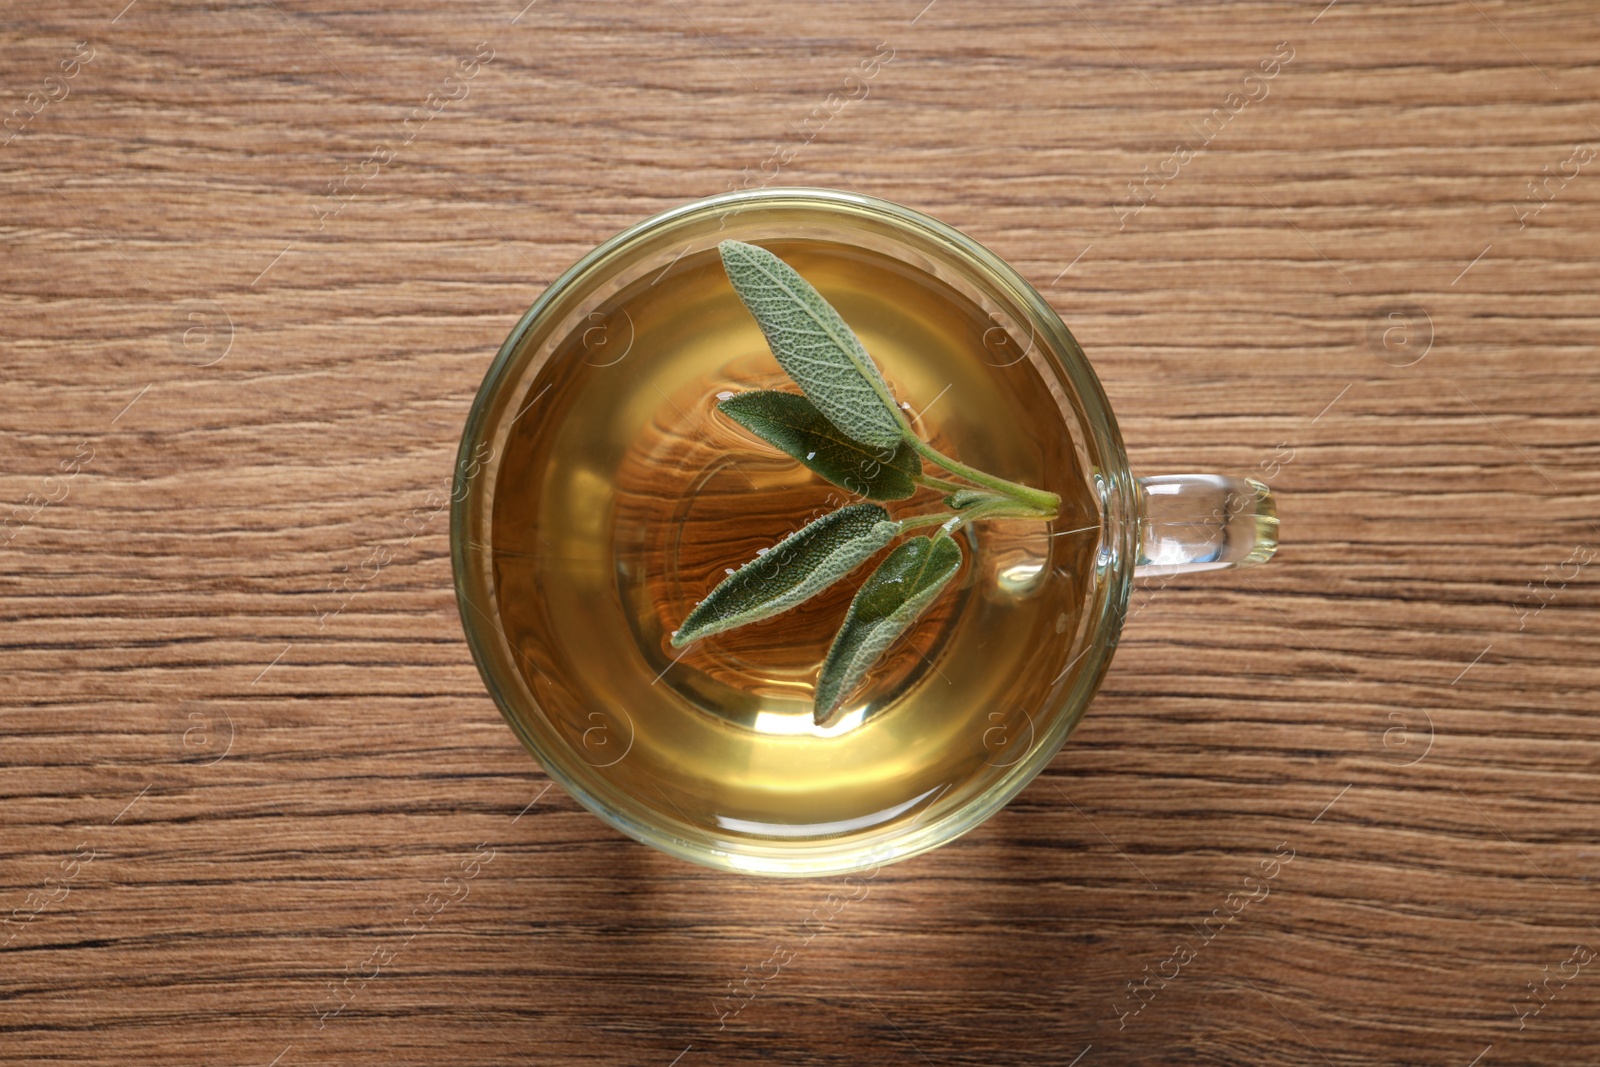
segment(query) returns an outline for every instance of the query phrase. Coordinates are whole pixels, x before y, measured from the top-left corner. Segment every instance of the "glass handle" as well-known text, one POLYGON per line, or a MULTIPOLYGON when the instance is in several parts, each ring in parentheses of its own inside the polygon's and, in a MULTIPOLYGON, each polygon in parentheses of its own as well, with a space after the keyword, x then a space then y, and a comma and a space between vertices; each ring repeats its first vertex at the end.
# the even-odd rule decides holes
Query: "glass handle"
POLYGON ((1271 558, 1277 548, 1279 522, 1271 489, 1255 479, 1193 474, 1139 478, 1140 540, 1135 577, 1195 572, 1259 564, 1271 558))

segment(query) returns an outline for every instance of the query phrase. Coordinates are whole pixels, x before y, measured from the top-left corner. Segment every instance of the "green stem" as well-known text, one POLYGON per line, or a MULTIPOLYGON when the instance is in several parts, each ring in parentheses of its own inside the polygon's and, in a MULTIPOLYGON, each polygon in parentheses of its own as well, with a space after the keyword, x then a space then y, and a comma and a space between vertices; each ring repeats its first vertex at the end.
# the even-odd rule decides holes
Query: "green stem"
POLYGON ((915 515, 899 521, 902 532, 925 526, 941 524, 957 516, 952 511, 932 514, 915 515))
POLYGON ((960 513, 946 525, 946 531, 952 534, 963 526, 973 522, 991 519, 1017 518, 1032 519, 1054 517, 1054 513, 1049 513, 1026 506, 1020 506, 1013 500, 998 500, 994 503, 978 505, 965 512, 960 513))
POLYGON ((1039 517, 1054 517, 1059 511, 1061 501, 1059 495, 1016 483, 987 474, 944 455, 916 436, 907 436, 907 440, 921 456, 948 471, 974 483, 1002 494, 1040 513, 1039 517))
POLYGON ((923 474, 912 475, 912 479, 915 484, 931 488, 949 491, 961 491, 970 487, 955 482, 923 474))

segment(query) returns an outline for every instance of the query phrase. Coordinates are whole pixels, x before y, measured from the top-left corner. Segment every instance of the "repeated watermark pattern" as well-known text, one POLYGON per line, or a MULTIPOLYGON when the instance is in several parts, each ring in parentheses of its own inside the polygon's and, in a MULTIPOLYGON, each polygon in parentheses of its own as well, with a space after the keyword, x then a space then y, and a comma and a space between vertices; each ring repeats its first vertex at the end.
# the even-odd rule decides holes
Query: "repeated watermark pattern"
POLYGON ((873 857, 877 861, 869 869, 844 877, 840 887, 848 892, 841 893, 830 890, 800 923, 794 939, 777 943, 767 957, 758 964, 743 966, 740 977, 727 980, 727 994, 713 1001, 713 1009, 719 1021, 718 1031, 725 1029, 729 1020, 735 1018, 769 987, 828 926, 838 918, 850 904, 865 900, 871 890, 869 883, 876 878, 887 855, 881 853, 873 857))
POLYGON ((451 103, 465 100, 470 92, 470 83, 495 56, 494 48, 486 41, 478 44, 472 54, 458 59, 454 73, 444 76, 439 87, 427 95, 421 104, 411 110, 399 126, 401 137, 396 141, 379 142, 359 163, 343 166, 340 177, 327 181, 327 190, 319 201, 311 206, 319 231, 326 228, 327 220, 336 216, 391 164, 403 149, 409 146, 432 119, 444 111, 451 103))
POLYGON ((0 125, 6 135, 0 143, 0 148, 7 146, 27 129, 30 124, 52 104, 67 99, 72 90, 71 83, 88 63, 95 59, 96 49, 88 40, 76 42, 71 54, 57 63, 58 73, 53 73, 43 78, 38 88, 28 93, 21 104, 13 109, 0 125))
MULTIPOLYGON (((71 895, 73 884, 99 853, 84 838, 76 845, 71 854, 59 861, 57 868, 61 875, 47 875, 41 888, 28 892, 21 906, 14 907, 0 919, 0 929, 5 931, 4 941, 0 941, 0 949, 7 948, 25 928, 50 909, 66 901, 71 895)), ((114 826, 143 798, 151 787, 147 783, 108 824, 114 826)))
POLYGON ((76 845, 71 855, 61 860, 58 866, 62 874, 47 876, 42 887, 27 894, 22 905, 14 908, 0 920, 0 928, 4 928, 6 936, 0 943, 0 948, 8 947, 25 926, 54 905, 64 902, 70 896, 72 884, 95 857, 95 850, 84 841, 76 845))
POLYGON ((1125 981, 1126 993, 1122 1000, 1112 1004, 1119 1030, 1125 1029, 1130 1019, 1136 1018, 1172 983, 1182 976, 1184 968, 1193 964, 1203 949, 1232 924, 1242 921, 1245 911, 1252 904, 1266 900, 1271 892, 1271 883, 1295 857, 1295 850, 1285 841, 1276 846, 1272 855, 1261 860, 1241 881, 1242 889, 1231 892, 1199 924, 1189 923, 1197 935, 1192 941, 1186 938, 1177 942, 1167 957, 1143 968, 1140 977, 1125 981))
POLYGON ((82 441, 76 447, 73 455, 59 462, 55 473, 45 476, 34 491, 28 492, 0 521, 0 548, 8 544, 47 507, 64 502, 70 493, 72 480, 95 458, 95 451, 88 441, 82 441))
POLYGON ((1015 724, 1010 716, 997 710, 987 713, 986 720, 992 724, 983 729, 980 736, 981 747, 986 754, 984 761, 986 765, 1002 768, 1014 766, 1022 761, 1036 746, 1038 738, 1032 715, 1024 708, 1019 707, 1018 712, 1023 718, 1023 724, 1015 724))
POLYGON ((581 732, 576 746, 581 759, 600 770, 617 764, 631 752, 636 736, 636 730, 631 714, 620 703, 617 707, 591 710, 585 720, 587 724, 581 732))
POLYGON ((1386 726, 1377 733, 1375 746, 1381 758, 1392 765, 1402 768, 1414 766, 1422 761, 1431 751, 1435 738, 1435 730, 1432 716, 1425 708, 1391 709, 1386 716, 1386 726))
POLYGON ((175 713, 173 735, 179 758, 183 762, 204 767, 215 766, 231 753, 237 732, 233 718, 227 711, 198 702, 184 702, 175 713))
MULTIPOLYGON (((389 935, 358 963, 344 965, 342 977, 325 982, 326 999, 317 999, 311 1006, 316 1031, 324 1030, 328 1023, 352 1007, 360 996, 389 969, 393 967, 400 954, 428 929, 437 917, 453 904, 462 904, 471 896, 471 885, 496 858, 499 851, 485 841, 476 846, 470 854, 459 858, 454 870, 443 878, 391 931, 389 935)), ((512 827, 541 802, 552 787, 548 782, 510 821, 512 827)), ((294 1047, 291 1041, 272 1062, 275 1066, 294 1047)))
MULTIPOLYGON (((317 1028, 349 1008, 363 990, 393 965, 395 958, 448 907, 466 900, 472 879, 496 856, 493 848, 483 844, 401 920, 396 932, 405 935, 397 947, 391 939, 357 964, 347 967, 344 982, 329 984, 330 1001, 316 1004, 317 1028)), ((312 208, 320 230, 393 161, 393 154, 413 141, 430 120, 467 95, 467 85, 493 57, 493 48, 484 42, 398 126, 402 138, 379 147, 329 185, 327 196, 312 208)), ((194 368, 212 368, 232 351, 236 333, 232 317, 217 300, 202 298, 177 302, 171 312, 168 343, 172 357, 194 368)), ((0 950, 8 947, 51 910, 63 906, 93 864, 108 855, 92 835, 86 835, 42 882, 0 916, 0 950)), ((166 725, 179 762, 209 767, 223 761, 233 749, 237 731, 233 718, 224 710, 198 700, 181 703, 166 725)), ((80 443, 74 455, 64 460, 0 520, 0 546, 9 543, 47 507, 63 505, 78 474, 96 460, 97 437, 80 443)), ((84 40, 4 122, 2 147, 20 136, 49 106, 68 98, 81 71, 97 58, 95 46, 84 40)), ((319 616, 319 625, 348 606, 351 597, 367 586, 387 559, 371 553, 358 568, 358 583, 333 586, 337 604, 319 616)), ((406 544, 425 530, 448 505, 452 494, 434 493, 399 524, 406 544)), ((480 454, 465 462, 460 485, 470 481, 491 457, 480 454)), ((111 419, 111 430, 152 389, 148 384, 111 419)), ((292 241, 257 273, 250 284, 253 288, 294 246, 292 241)), ((123 819, 152 787, 147 783, 110 822, 113 826, 123 819)), ((108 237, 51 182, 51 187, 122 255, 117 241, 108 237)), ((292 642, 265 665, 250 684, 256 684, 287 655, 292 642)), ((115 24, 128 14, 138 0, 130 0, 110 21, 115 24)), ((271 1062, 279 1064, 293 1046, 288 1044, 271 1062)), ((122 256, 129 266, 143 276, 136 263, 122 256)))
POLYGON ((493 457, 493 447, 481 442, 472 456, 460 461, 458 467, 462 476, 449 494, 433 490, 398 525, 399 542, 387 537, 372 545, 363 560, 352 569, 349 564, 341 565, 327 583, 326 591, 333 600, 333 607, 325 607, 326 600, 312 607, 318 618, 318 629, 325 628, 328 620, 343 613, 354 599, 374 582, 381 571, 428 529, 434 521, 452 502, 464 496, 472 481, 493 457))
POLYGON ((1179 177, 1181 170, 1206 150, 1231 122, 1251 104, 1264 101, 1270 93, 1270 84, 1295 57, 1295 50, 1288 41, 1278 43, 1272 54, 1258 63, 1256 69, 1243 76, 1239 90, 1230 91, 1219 106, 1212 109, 1197 128, 1191 126, 1199 139, 1196 143, 1181 143, 1152 170, 1149 164, 1144 165, 1140 176, 1127 182, 1129 192, 1122 202, 1111 205, 1117 214, 1119 230, 1124 229, 1129 219, 1137 216, 1170 183, 1179 177))
POLYGON ((1406 368, 1421 362, 1431 351, 1434 341, 1434 327, 1431 315, 1422 307, 1410 302, 1385 304, 1376 310, 1368 320, 1366 337, 1368 350, 1382 362, 1396 368, 1406 368))
MULTIPOLYGON (((71 491, 71 482, 96 458, 96 450, 89 440, 82 440, 77 444, 72 455, 59 461, 54 472, 43 477, 35 490, 29 492, 0 519, 0 548, 9 545, 17 535, 49 507, 65 502, 71 491)), ((149 391, 153 385, 147 384, 110 420, 106 432, 125 416, 149 391)))
POLYGON ((1544 165, 1540 179, 1526 181, 1526 196, 1519 202, 1512 202, 1511 207, 1517 219, 1519 231, 1526 228, 1529 221, 1535 218, 1567 188, 1581 173, 1583 168, 1594 161, 1600 154, 1594 143, 1581 143, 1574 146, 1568 156, 1557 164, 1554 173, 1549 164, 1544 165))
POLYGON ((1520 632, 1566 589, 1596 557, 1597 550, 1585 544, 1578 544, 1560 564, 1552 565, 1548 564, 1543 568, 1537 586, 1533 580, 1526 583, 1526 591, 1512 607, 1518 617, 1518 631, 1520 632))
POLYGON ((800 121, 785 129, 784 139, 774 144, 769 155, 754 167, 744 167, 736 178, 729 179, 727 191, 765 188, 840 114, 851 104, 867 99, 871 91, 870 83, 895 57, 895 48, 881 41, 871 55, 859 62, 844 78, 841 87, 832 91, 800 121))
MULTIPOLYGON (((1116 1007, 1120 1030, 1185 970, 1224 928, 1243 919, 1247 907, 1265 900, 1282 867, 1295 858, 1285 841, 1196 927, 1197 940, 1185 940, 1128 986, 1130 1010, 1116 1007)), ((399 932, 407 935, 397 948, 388 940, 359 963, 346 967, 343 981, 327 983, 332 1002, 314 1005, 318 1029, 346 1010, 449 905, 467 899, 470 881, 494 858, 494 850, 483 845, 400 923, 399 932)), ((468 83, 495 54, 486 43, 403 121, 401 142, 381 144, 358 163, 346 166, 312 209, 320 231, 374 181, 429 121, 453 102, 466 99, 468 83)), ((1148 204, 1249 105, 1266 99, 1269 81, 1296 56, 1286 41, 1267 61, 1203 120, 1198 146, 1183 145, 1129 186, 1130 197, 1116 209, 1119 231, 1148 204)), ((728 983, 730 994, 717 1002, 720 1030, 763 992, 849 904, 866 898, 877 866, 855 881, 845 879, 846 894, 830 893, 799 927, 805 938, 778 944, 764 960, 728 983)), ((729 188, 766 186, 850 104, 868 97, 870 80, 895 57, 882 46, 845 79, 843 91, 832 92, 753 170, 747 166, 729 188)), ((216 301, 194 301, 176 311, 173 353, 194 367, 211 367, 229 354, 235 336, 232 320, 216 301)), ((1433 344, 1432 318, 1415 304, 1381 308, 1369 325, 1369 349, 1390 366, 1410 366, 1425 358, 1433 344)), ((59 866, 63 876, 53 876, 3 921, 8 933, 2 948, 39 915, 66 900, 73 883, 97 855, 84 841, 59 866)), ((1544 168, 1544 178, 1527 183, 1528 195, 1511 206, 1522 231, 1596 158, 1593 146, 1579 144, 1563 162, 1544 168)), ((234 730, 231 718, 190 707, 180 716, 181 746, 187 756, 215 763, 231 750, 234 730)), ((1540 983, 1529 982, 1526 1002, 1512 1005, 1521 1029, 1544 1009, 1595 959, 1595 952, 1581 943, 1553 970, 1546 965, 1540 983)), ((1547 566, 1540 585, 1531 582, 1517 609, 1520 631, 1592 562, 1594 551, 1581 544, 1559 565, 1547 566)), ((83 41, 74 57, 61 64, 66 77, 53 76, 5 121, 6 145, 52 102, 66 99, 71 79, 94 58, 94 49, 83 41)), ((6 544, 45 508, 66 500, 67 484, 95 455, 91 449, 60 468, 66 477, 53 476, 0 523, 6 544)), ((318 627, 344 610, 394 558, 385 541, 328 587, 336 606, 319 614, 318 627)), ((626 734, 607 718, 586 729, 582 742, 601 759, 621 758, 632 743, 631 719, 626 734)), ((424 532, 449 503, 432 492, 401 524, 402 549, 424 532)), ((612 344, 614 323, 596 322, 596 344, 584 342, 599 367, 625 359, 631 344, 612 344)), ((1268 481, 1295 461, 1298 450, 1285 441, 1258 464, 1256 476, 1268 481)), ((1384 746, 1404 751, 1417 731, 1410 721, 1396 721, 1384 735, 1384 746)), ((992 744, 986 730, 984 746, 1009 761, 1018 739, 1002 731, 992 744)), ((1489 251, 1487 246, 1456 278, 1457 282, 1489 251)), ((259 281, 285 254, 281 252, 255 279, 259 281)), ((1311 22, 1315 23, 1338 2, 1331 0, 1311 22)), ((912 20, 913 24, 935 6, 931 1, 912 20)), ((513 24, 534 5, 530 2, 511 20, 513 24)))
MULTIPOLYGON (((1533 220, 1580 176, 1583 169, 1595 160, 1600 151, 1594 142, 1581 142, 1573 146, 1566 158, 1555 165, 1556 169, 1552 173, 1550 164, 1544 165, 1540 179, 1528 179, 1525 184, 1526 194, 1509 203, 1517 223, 1517 230, 1512 237, 1527 229, 1529 222, 1533 220)), ((1496 242, 1490 240, 1463 268, 1449 284, 1453 288, 1464 279, 1469 272, 1488 256, 1496 242)), ((1589 123, 1590 129, 1600 135, 1600 129, 1589 123)))
POLYGON ((196 298, 180 302, 174 309, 169 343, 172 354, 181 361, 193 367, 204 369, 215 365, 228 355, 232 348, 235 332, 233 320, 224 307, 216 300, 196 298))
POLYGON ((632 317, 624 306, 609 314, 599 311, 590 312, 584 319, 588 324, 581 333, 581 344, 586 354, 584 362, 598 368, 606 368, 622 362, 631 352, 636 339, 636 331, 632 317), (621 324, 617 320, 618 312, 622 317, 621 324))
POLYGON ((1530 1018, 1535 1018, 1556 999, 1569 983, 1579 977, 1583 969, 1596 959, 1597 953, 1585 943, 1578 943, 1561 963, 1557 964, 1553 975, 1549 965, 1543 967, 1539 982, 1526 982, 1528 992, 1526 997, 1513 1002, 1513 1012, 1518 1020, 1518 1031, 1525 1029, 1530 1018))
POLYGON ((324 1028, 328 1020, 341 1014, 370 983, 380 978, 385 968, 391 967, 400 954, 450 905, 467 899, 471 891, 470 884, 495 857, 496 850, 482 842, 472 854, 461 859, 455 872, 445 877, 436 891, 431 892, 396 926, 395 933, 404 935, 397 943, 390 939, 379 945, 360 963, 346 966, 344 978, 326 983, 328 992, 335 1006, 330 1007, 319 1001, 312 1009, 317 1017, 317 1030, 324 1028))

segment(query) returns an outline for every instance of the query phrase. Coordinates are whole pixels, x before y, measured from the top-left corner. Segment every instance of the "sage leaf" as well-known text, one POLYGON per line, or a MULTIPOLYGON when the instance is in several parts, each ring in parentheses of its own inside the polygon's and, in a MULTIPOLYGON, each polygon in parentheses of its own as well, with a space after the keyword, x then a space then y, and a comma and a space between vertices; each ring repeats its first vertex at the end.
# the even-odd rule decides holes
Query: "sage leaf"
POLYGON ((863 503, 846 506, 815 520, 735 571, 694 608, 671 638, 673 647, 682 647, 698 639, 775 616, 815 596, 844 577, 895 538, 901 529, 881 506, 863 503))
POLYGON ((923 613, 960 569, 963 555, 958 543, 943 530, 932 537, 914 537, 892 551, 860 587, 820 670, 814 698, 814 717, 817 725, 825 725, 845 699, 852 694, 874 663, 923 613))
POLYGON ((806 280, 774 254, 755 245, 729 240, 718 245, 725 271, 737 294, 760 326, 777 361, 822 414, 849 437, 874 448, 892 448, 908 432, 894 398, 876 365, 837 311, 806 280))
POLYGON ((907 443, 898 440, 893 448, 875 448, 861 444, 839 430, 803 395, 776 391, 761 391, 736 394, 718 403, 721 412, 832 483, 871 500, 897 500, 912 497, 918 488, 912 479, 922 471, 920 458, 907 443))

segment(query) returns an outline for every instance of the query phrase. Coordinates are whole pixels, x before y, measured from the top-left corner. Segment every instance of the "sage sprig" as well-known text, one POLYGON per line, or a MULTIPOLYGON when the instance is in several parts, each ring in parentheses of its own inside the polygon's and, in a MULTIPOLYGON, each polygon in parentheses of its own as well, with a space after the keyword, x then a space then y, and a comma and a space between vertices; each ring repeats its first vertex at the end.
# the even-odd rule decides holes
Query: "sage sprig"
POLYGON ((893 550, 860 586, 819 672, 814 695, 815 721, 825 725, 862 683, 873 666, 920 618, 960 571, 964 555, 953 534, 963 526, 987 519, 1054 519, 1060 508, 1059 496, 979 471, 939 452, 916 434, 874 361, 836 310, 794 269, 763 247, 727 240, 718 247, 730 283, 760 327, 775 358, 804 395, 770 390, 727 396, 717 407, 729 418, 831 482, 866 500, 905 501, 923 487, 938 490, 948 511, 915 514, 896 520, 879 504, 850 504, 811 522, 729 575, 690 612, 671 639, 675 647, 780 614, 833 586, 904 533, 933 525, 932 536, 914 536, 893 550), (924 473, 924 460, 956 479, 924 473))

